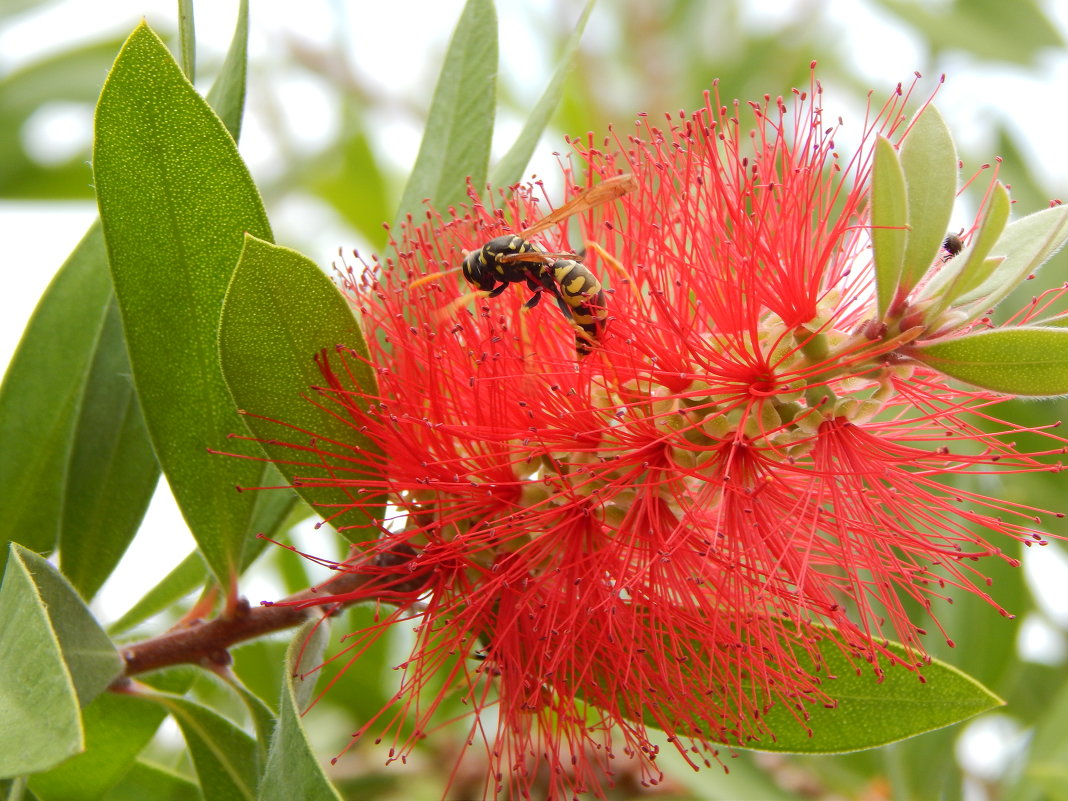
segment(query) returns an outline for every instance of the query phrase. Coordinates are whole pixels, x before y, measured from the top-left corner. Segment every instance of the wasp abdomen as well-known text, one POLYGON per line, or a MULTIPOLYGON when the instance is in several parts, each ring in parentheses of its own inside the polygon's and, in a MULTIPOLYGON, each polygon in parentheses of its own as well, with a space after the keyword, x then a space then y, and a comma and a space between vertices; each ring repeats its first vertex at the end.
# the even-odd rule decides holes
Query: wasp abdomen
POLYGON ((583 333, 576 336, 577 351, 584 355, 590 352, 591 347, 603 330, 607 312, 603 288, 596 276, 584 265, 577 261, 569 259, 556 260, 552 266, 554 280, 559 290, 559 297, 567 307, 567 311, 573 322, 583 333))

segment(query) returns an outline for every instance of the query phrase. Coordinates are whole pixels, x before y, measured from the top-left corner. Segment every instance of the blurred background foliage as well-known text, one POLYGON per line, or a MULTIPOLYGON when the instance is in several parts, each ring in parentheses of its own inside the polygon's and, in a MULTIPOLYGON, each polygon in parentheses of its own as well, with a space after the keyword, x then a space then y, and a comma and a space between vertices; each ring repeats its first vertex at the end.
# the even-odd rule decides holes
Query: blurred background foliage
MULTIPOLYGON (((758 99, 808 87, 810 62, 817 59, 829 109, 845 118, 842 147, 860 127, 869 90, 878 102, 897 83, 923 72, 920 99, 948 72, 938 100, 961 149, 965 177, 996 156, 1021 215, 1066 195, 1064 90, 1068 87, 1065 4, 1035 0, 810 0, 751 2, 744 0, 602 0, 593 12, 560 106, 529 171, 550 178, 556 151, 567 151, 563 137, 616 129, 624 138, 635 116, 696 108, 716 78, 722 99, 758 99)), ((249 98, 242 145, 280 242, 302 250, 325 266, 343 249, 380 250, 414 157, 444 48, 463 4, 459 1, 370 3, 253 2, 249 98)), ((731 773, 692 772, 665 748, 666 782, 650 789, 622 770, 611 798, 788 799, 1068 799, 1068 675, 1065 668, 1064 580, 984 560, 993 596, 1016 620, 1012 623, 983 601, 959 594, 936 611, 956 645, 950 648, 932 626, 930 651, 983 681, 1007 700, 1008 707, 975 721, 874 751, 830 758, 735 753, 723 755, 731 773)), ((18 221, 35 215, 74 245, 93 215, 89 140, 92 110, 108 67, 141 12, 159 32, 176 31, 177 8, 163 1, 128 5, 130 14, 94 4, 93 25, 79 25, 75 1, 0 0, 0 220, 5 284, 41 287, 60 262, 44 263, 18 221), (86 211, 67 232, 51 214, 73 201, 86 211)), ((549 77, 583 6, 578 2, 500 0, 502 72, 496 158, 506 150, 549 77)), ((368 743, 349 751, 331 771, 347 799, 437 799, 455 760, 463 725, 433 732, 406 766, 383 767, 385 751, 368 743)), ((400 630, 354 664, 306 718, 317 752, 327 758, 345 746, 348 733, 389 698, 407 634, 400 630)), ((245 591, 254 602, 304 588, 315 579, 290 552, 270 547, 251 569, 245 591)), ((978 477, 970 489, 1054 510, 1064 507, 1065 479, 1050 475, 978 477)), ((237 3, 198 4, 199 88, 209 87, 230 35, 237 3)), ((276 698, 285 641, 271 639, 237 649, 235 671, 251 689, 276 698)), ((95 604, 108 623, 139 598, 128 579, 135 571, 161 578, 173 565, 129 561, 95 604)), ((149 746, 152 760, 181 774, 190 771, 176 730, 164 727, 149 746)), ((231 689, 200 676, 194 694, 237 718, 244 714, 231 689)), ((1034 426, 1065 416, 1064 403, 1013 403, 1012 415, 1034 426)), ((33 305, 17 294, 4 304, 6 357, 33 305)), ((1064 281, 1068 259, 1061 253, 1017 301, 1064 281)), ((449 798, 481 797, 480 775, 468 761, 449 798)), ((370 619, 373 609, 351 609, 334 625, 335 637, 370 619)), ((292 537, 320 555, 334 547, 296 527, 292 537)), ((174 781, 170 798, 198 798, 197 788, 174 781)), ((1057 565, 1052 546, 1043 553, 1043 566, 1057 565)), ((164 536, 145 526, 138 541, 164 536)), ((121 784, 109 798, 124 798, 121 784)))

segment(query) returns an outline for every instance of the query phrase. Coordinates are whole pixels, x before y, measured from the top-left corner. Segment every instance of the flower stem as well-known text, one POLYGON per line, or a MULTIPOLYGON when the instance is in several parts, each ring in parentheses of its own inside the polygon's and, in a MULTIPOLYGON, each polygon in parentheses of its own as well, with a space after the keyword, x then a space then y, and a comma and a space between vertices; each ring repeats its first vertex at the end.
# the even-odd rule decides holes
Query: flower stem
MULTIPOLYGON (((111 685, 111 689, 123 689, 130 677, 146 672, 181 664, 200 664, 210 668, 230 664, 229 647, 269 633, 299 626, 316 612, 293 603, 323 597, 323 592, 305 590, 272 605, 250 607, 246 599, 241 599, 233 611, 212 619, 186 623, 163 634, 122 648, 124 671, 111 685)), ((329 582, 330 595, 355 591, 374 578, 357 572, 341 574, 329 582)), ((326 614, 331 614, 345 605, 340 603, 331 606, 326 614)))

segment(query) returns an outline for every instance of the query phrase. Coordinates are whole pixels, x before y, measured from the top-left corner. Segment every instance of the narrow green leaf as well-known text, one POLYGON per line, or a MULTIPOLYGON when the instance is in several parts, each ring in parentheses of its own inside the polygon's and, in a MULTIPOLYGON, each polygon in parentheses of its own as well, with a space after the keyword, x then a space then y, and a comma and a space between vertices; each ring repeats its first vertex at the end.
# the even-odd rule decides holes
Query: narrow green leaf
POLYGON ((0 592, 0 698, 0 779, 46 770, 83 749, 83 737, 76 688, 34 577, 24 558, 30 552, 12 543, 0 592))
POLYGON ((291 799, 307 799, 317 801, 340 801, 341 797, 325 775, 320 762, 312 752, 301 719, 301 713, 309 701, 320 672, 304 675, 321 663, 328 636, 326 621, 311 621, 299 629, 287 650, 278 724, 260 785, 258 801, 287 801, 291 799))
MULTIPOLYGON (((107 39, 72 48, 64 47, 50 56, 8 73, 0 79, 0 197, 23 199, 92 199, 91 171, 87 163, 88 151, 74 153, 60 163, 42 164, 28 152, 24 124, 32 114, 53 102, 81 104, 94 102, 122 40, 107 39)), ((31 265, 20 265, 19 269, 25 269, 31 265)))
POLYGON ((146 620, 171 608, 182 598, 193 592, 207 580, 209 572, 200 551, 193 551, 174 568, 154 587, 117 620, 108 627, 108 632, 113 636, 124 634, 146 620))
POLYGON ((1035 321, 1035 326, 1048 327, 1068 327, 1068 311, 1059 315, 1053 317, 1035 321))
POLYGON ((45 606, 52 627, 58 640, 65 664, 71 674, 79 704, 85 706, 107 688, 122 671, 122 662, 113 644, 74 589, 50 563, 32 551, 13 546, 18 549, 20 562, 30 571, 41 601, 45 606))
POLYGON ((247 57, 249 22, 248 0, 240 0, 237 21, 233 37, 221 70, 206 97, 207 102, 212 106, 235 141, 239 141, 246 95, 247 79, 247 57))
POLYGON ((1011 207, 1011 202, 1008 191, 999 181, 994 187, 974 242, 958 257, 965 260, 958 280, 946 294, 950 301, 976 288, 983 283, 1001 262, 986 258, 1005 230, 1011 207))
POLYGON ((366 126, 374 122, 363 118, 363 109, 351 100, 343 108, 342 137, 313 160, 310 165, 299 165, 294 177, 319 198, 327 202, 336 211, 375 248, 384 248, 390 235, 381 222, 389 219, 395 208, 395 198, 390 196, 391 183, 383 171, 382 159, 376 154, 374 141, 367 135, 366 126), (355 185, 359 185, 359 191, 352 191, 355 185))
POLYGON ((1015 782, 1004 795, 1005 801, 1063 801, 1068 798, 1068 740, 1064 735, 1068 722, 1068 682, 1062 682, 1054 694, 1048 687, 1043 694, 1047 700, 1047 707, 1034 729, 1026 759, 1020 771, 1014 771, 1015 782))
POLYGON ((1011 223, 1006 227, 991 251, 993 256, 1004 256, 1004 260, 984 282, 974 289, 959 296, 956 301, 957 306, 969 305, 969 319, 973 319, 999 303, 1006 297, 1024 280, 1057 252, 1068 239, 1068 205, 1060 205, 1028 215, 1011 223))
POLYGON ((985 258, 981 264, 973 263, 970 269, 970 274, 965 279, 966 288, 961 289, 957 293, 957 297, 968 292, 986 281, 995 273, 1005 260, 1005 256, 997 256, 990 258, 985 258))
POLYGON ((90 103, 97 97, 107 69, 122 42, 121 38, 107 38, 86 42, 82 40, 72 47, 49 51, 47 56, 6 73, 0 80, 0 106, 16 120, 24 118, 42 105, 55 101, 61 102, 90 103))
POLYGON ((905 179, 899 158, 893 144, 884 137, 880 137, 876 144, 872 177, 871 206, 873 256, 876 276, 878 312, 880 320, 885 317, 898 291, 908 233, 908 218, 905 179))
MULTIPOLYGON (((333 683, 345 669, 340 660, 324 667, 321 681, 330 684, 331 689, 327 699, 331 704, 344 708, 356 719, 368 719, 390 703, 392 685, 390 677, 395 674, 397 648, 406 648, 403 644, 405 632, 397 630, 401 627, 390 627, 360 654, 359 669, 346 672, 346 680, 333 683)), ((366 630, 376 625, 375 617, 376 611, 373 606, 360 604, 347 608, 333 624, 334 631, 350 632, 366 630)), ((335 639, 331 652, 345 647, 345 641, 335 639)), ((439 675, 435 680, 440 687, 443 681, 439 675)))
POLYGON ((656 764, 670 779, 671 784, 678 788, 666 796, 665 801, 802 801, 803 796, 781 786, 775 772, 756 764, 753 759, 741 754, 733 755, 728 764, 729 770, 718 770, 714 769, 695 771, 690 761, 674 748, 663 748, 656 756, 656 764))
POLYGON ((124 776, 156 731, 167 713, 157 704, 131 694, 103 693, 83 710, 83 721, 85 732, 85 751, 49 771, 32 776, 30 787, 42 801, 99 801, 124 776))
POLYGON ((900 17, 938 51, 960 51, 974 55, 984 61, 1007 61, 1024 66, 1036 64, 1047 47, 1063 47, 1062 37, 1038 0, 1018 0, 1012 3, 974 1, 946 4, 915 3, 910 0, 881 0, 879 6, 891 11, 900 17))
MULTIPOLYGON (((374 527, 367 528, 368 520, 382 515, 378 504, 355 487, 345 489, 314 484, 337 478, 375 480, 371 466, 360 466, 352 457, 370 451, 372 443, 357 432, 328 392, 310 396, 312 388, 326 383, 314 360, 325 349, 331 356, 340 344, 366 359, 367 351, 362 332, 346 301, 319 268, 297 252, 249 237, 226 297, 219 330, 220 356, 223 371, 237 406, 248 412, 244 419, 270 457, 305 501, 348 537, 357 540, 373 536, 374 527), (291 430, 272 421, 283 421, 291 430)), ((366 361, 351 359, 352 373, 364 391, 373 394, 377 384, 366 361)))
POLYGON ((901 278, 902 289, 907 292, 914 288, 935 262, 949 226, 957 189, 958 161, 954 144, 947 126, 936 108, 929 104, 918 113, 903 141, 900 158, 906 182, 909 231, 907 238, 901 278))
POLYGON ((920 300, 928 299, 935 301, 923 316, 929 326, 938 326, 938 317, 959 298, 986 281, 1005 260, 1004 256, 986 257, 1005 229, 1011 203, 1008 196, 1008 190, 999 182, 995 185, 978 230, 970 245, 945 264, 931 281, 923 288, 920 300))
POLYGON ((6 0, 0 7, 0 20, 6 19, 13 16, 16 16, 24 11, 41 5, 40 0, 6 0))
MULTIPOLYGON (((115 636, 125 633, 151 617, 171 609, 182 598, 204 585, 208 578, 209 572, 200 553, 195 550, 116 621, 108 627, 109 635, 115 636)), ((298 507, 296 494, 279 491, 259 493, 249 527, 250 538, 261 533, 271 537, 308 517, 311 512, 302 504, 298 507)), ((247 569, 267 545, 264 539, 252 539, 243 556, 242 572, 247 569)), ((281 483, 281 475, 272 469, 267 475, 277 475, 280 480, 271 483, 281 483)))
POLYGON ((181 67, 184 74, 190 83, 195 82, 196 52, 195 30, 193 0, 178 0, 178 9, 180 56, 181 67))
MULTIPOLYGON (((744 745, 754 750, 801 753, 842 753, 880 746, 960 722, 1004 703, 1001 699, 970 677, 944 662, 934 660, 922 669, 923 683, 916 673, 901 667, 889 666, 879 683, 870 670, 862 669, 863 665, 850 661, 830 640, 824 640, 820 651, 827 678, 821 688, 838 703, 833 709, 818 705, 805 705, 807 732, 797 721, 795 711, 776 704, 762 719, 776 736, 774 741, 744 745)), ((890 649, 905 657, 905 649, 891 642, 890 649)))
MULTIPOLYGON (((295 492, 278 490, 273 491, 257 493, 248 531, 251 541, 246 550, 251 557, 246 557, 243 569, 258 555, 266 544, 263 539, 255 539, 261 535, 272 538, 279 530, 284 530, 309 516, 309 511, 300 502, 299 496, 295 492), (297 520, 289 522, 299 504, 303 511, 297 512, 297 520)), ((266 464, 263 476, 263 486, 277 487, 286 484, 286 479, 273 464, 266 464)))
POLYGON ((145 695, 168 709, 180 727, 191 755, 204 796, 205 801, 253 801, 256 797, 256 786, 259 769, 256 741, 230 721, 212 710, 186 698, 171 694, 153 693, 145 695))
POLYGON ((498 65, 498 41, 496 12, 492 0, 468 0, 453 33, 434 94, 420 149, 400 203, 397 219, 402 222, 406 215, 418 213, 424 199, 429 198, 439 210, 462 203, 467 199, 466 183, 469 176, 476 190, 481 190, 486 179, 494 122, 498 65))
POLYGON ((134 379, 157 456, 191 530, 211 569, 225 587, 239 564, 253 500, 250 495, 235 492, 233 487, 255 485, 261 472, 253 461, 212 456, 206 449, 221 444, 229 433, 241 429, 217 364, 217 321, 223 297, 246 230, 265 238, 271 235, 260 198, 228 132, 183 76, 160 39, 142 23, 128 39, 107 80, 97 108, 94 164, 99 204, 117 296, 121 308, 134 379))
MULTIPOLYGON (((231 669, 245 687, 268 705, 277 714, 281 678, 284 668, 284 656, 288 641, 271 638, 262 638, 255 641, 250 641, 231 651, 233 658, 231 669)), ((254 604, 267 598, 249 598, 254 604)), ((300 589, 306 589, 314 582, 308 582, 300 589)), ((283 549, 277 549, 272 557, 276 557, 283 549)), ((270 746, 270 738, 260 745, 270 746)))
POLYGON ((65 468, 82 388, 111 294, 111 283, 100 225, 94 225, 68 258, 43 295, 27 327, 0 386, 0 506, 4 511, 0 527, 2 534, 0 560, 7 558, 7 541, 18 541, 36 552, 51 552, 60 529, 65 468))
MULTIPOLYGON (((1003 559, 991 555, 980 563, 983 574, 989 582, 989 591, 1003 607, 1015 616, 1016 620, 1003 616, 985 599, 969 593, 956 594, 951 605, 939 610, 938 619, 947 631, 962 633, 953 646, 937 638, 932 641, 932 655, 948 660, 970 676, 998 692, 1004 687, 1006 678, 1020 663, 1016 643, 1020 635, 1020 627, 1017 622, 1033 604, 1028 587, 1024 569, 1010 564, 1003 559), (982 631, 983 636, 975 636, 970 633, 982 631)), ((1014 541, 1006 546, 1007 553, 1022 560, 1025 546, 1014 541)), ((1039 404, 1027 403, 1033 408, 1039 404)), ((973 482, 962 482, 967 486, 973 482)))
POLYGON ((490 174, 490 184, 499 187, 508 187, 520 181, 538 142, 561 99, 566 78, 569 73, 586 25, 596 0, 588 0, 586 6, 565 46, 556 70, 540 99, 531 110, 522 130, 510 149, 493 168, 490 174))
POLYGON ((117 304, 110 303, 87 379, 68 465, 60 541, 60 564, 64 574, 85 598, 92 598, 117 565, 140 525, 159 477, 159 468, 151 446, 131 379, 117 304))
POLYGON ((249 713, 255 730, 260 764, 265 764, 269 746, 274 733, 277 721, 276 714, 266 702, 247 687, 235 676, 231 676, 226 679, 241 699, 249 713))
POLYGON ((1068 394, 1068 330, 1057 328, 1020 327, 1009 329, 984 331, 916 347, 914 357, 931 367, 963 382, 994 391, 1021 396, 1055 396, 1068 394))
MULTIPOLYGON (((141 413, 137 403, 111 405, 121 419, 86 418, 82 394, 101 391, 86 374, 89 364, 127 362, 125 337, 100 334, 113 296, 105 246, 99 223, 94 223, 46 290, 14 356, 0 391, 0 462, 0 507, 5 510, 0 547, 0 567, 7 554, 6 542, 13 539, 38 552, 51 552, 65 518, 64 568, 86 598, 96 590, 75 574, 79 570, 104 573, 91 559, 74 561, 70 552, 82 535, 71 536, 70 524, 79 520, 78 503, 71 505, 71 492, 85 496, 85 488, 70 487, 108 471, 108 464, 89 464, 84 459, 97 454, 84 445, 84 435, 110 428, 123 438, 119 443, 100 452, 115 466, 128 465, 132 473, 144 462, 148 433, 137 431, 141 413), (77 466, 67 465, 73 436, 82 436, 81 460, 77 466), (79 432, 75 424, 81 415, 81 425, 92 425, 90 432, 79 432)), ((247 0, 243 0, 231 49, 219 77, 208 96, 236 138, 243 109, 247 42, 247 0)), ((56 85, 70 85, 69 75, 57 72, 59 64, 24 75, 31 85, 20 90, 21 82, 4 79, 0 104, 40 102, 41 91, 56 85)), ((103 56, 97 44, 67 67, 79 76, 101 72, 88 67, 103 56)), ((102 517, 114 513, 132 518, 139 506, 140 493, 135 491, 107 512, 99 508, 102 517)), ((99 377, 115 384, 110 391, 122 391, 115 378, 130 371, 128 367, 99 377)), ((148 465, 145 471, 143 485, 159 470, 148 465)), ((95 78, 90 90, 96 95, 98 83, 95 78)), ((106 43, 112 55, 118 46, 106 43)))
POLYGON ((27 790, 27 777, 22 776, 11 779, 0 779, 0 801, 38 801, 35 795, 27 790))
POLYGON ((977 233, 972 242, 946 265, 923 291, 922 298, 938 298, 938 303, 925 317, 931 321, 953 303, 959 296, 964 295, 986 281, 1004 258, 986 259, 1005 228, 1010 211, 1011 203, 1007 189, 999 182, 994 186, 977 233))
POLYGON ((177 773, 160 766, 141 761, 135 761, 120 783, 105 795, 100 797, 101 801, 144 801, 149 798, 153 801, 200 801, 203 797, 195 783, 177 773))

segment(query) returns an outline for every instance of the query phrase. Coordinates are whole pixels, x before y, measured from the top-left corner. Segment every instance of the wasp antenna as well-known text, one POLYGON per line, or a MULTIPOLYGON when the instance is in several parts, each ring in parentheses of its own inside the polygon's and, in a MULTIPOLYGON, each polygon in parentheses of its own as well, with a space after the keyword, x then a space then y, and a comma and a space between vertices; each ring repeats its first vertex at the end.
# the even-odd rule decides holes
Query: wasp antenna
POLYGON ((432 273, 422 276, 410 282, 407 288, 410 290, 420 285, 441 279, 458 271, 461 267, 456 267, 448 270, 432 273))
POLYGON ((453 317, 458 309, 473 300, 488 297, 491 293, 486 290, 477 290, 465 294, 457 298, 439 310, 435 314, 438 322, 453 317))

